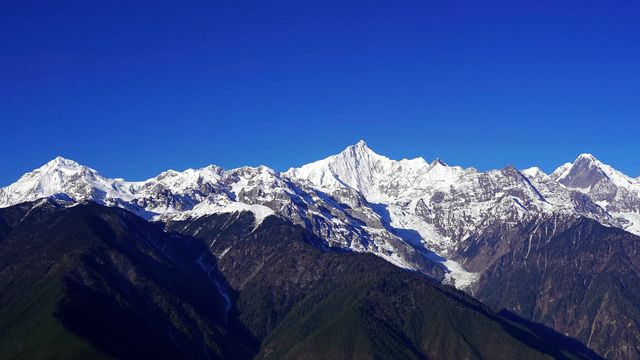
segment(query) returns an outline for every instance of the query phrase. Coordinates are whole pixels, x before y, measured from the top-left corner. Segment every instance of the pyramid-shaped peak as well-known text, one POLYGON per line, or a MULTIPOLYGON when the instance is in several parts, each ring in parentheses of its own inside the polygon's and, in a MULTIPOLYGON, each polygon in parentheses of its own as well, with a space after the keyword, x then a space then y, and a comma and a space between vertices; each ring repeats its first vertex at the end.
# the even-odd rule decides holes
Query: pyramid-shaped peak
POLYGON ((595 156, 589 153, 582 153, 577 157, 576 162, 579 161, 598 162, 600 162, 595 156))
POLYGON ((355 144, 351 145, 346 148, 345 151, 351 150, 360 151, 372 151, 368 145, 364 140, 360 140, 355 144))
POLYGON ((372 150, 364 140, 360 140, 355 144, 349 146, 339 154, 343 157, 354 158, 358 158, 363 156, 376 157, 383 157, 372 150))
POLYGON ((56 163, 76 163, 76 162, 70 159, 65 158, 61 156, 57 156, 52 160, 49 162, 56 163))
POLYGON ((593 155, 589 153, 582 153, 577 157, 573 163, 571 163, 573 169, 577 167, 581 168, 585 167, 592 168, 597 168, 601 170, 605 170, 605 168, 609 168, 609 166, 601 161, 593 155))
POLYGON ((586 189, 590 188, 599 182, 609 178, 611 172, 609 167, 605 165, 596 158, 591 153, 584 153, 579 155, 573 163, 568 163, 558 168, 552 175, 555 179, 564 185, 574 188, 579 188, 586 189))
POLYGON ((57 168, 62 168, 60 167, 69 168, 78 168, 83 166, 73 160, 65 158, 61 156, 56 156, 55 158, 46 163, 43 167, 50 168, 48 169, 57 168))

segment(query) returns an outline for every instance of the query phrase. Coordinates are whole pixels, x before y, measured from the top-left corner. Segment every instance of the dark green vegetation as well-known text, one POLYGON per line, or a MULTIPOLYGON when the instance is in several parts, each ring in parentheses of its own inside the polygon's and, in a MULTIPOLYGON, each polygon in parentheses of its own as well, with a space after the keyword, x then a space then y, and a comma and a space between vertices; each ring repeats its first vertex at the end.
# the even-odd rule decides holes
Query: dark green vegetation
POLYGON ((513 316, 500 316, 464 294, 419 275, 402 270, 373 255, 323 250, 321 241, 300 228, 291 226, 277 218, 267 218, 262 225, 254 230, 252 214, 227 214, 202 218, 194 221, 169 224, 171 230, 194 236, 205 241, 217 258, 219 268, 235 291, 235 307, 233 311, 261 345, 257 358, 316 358, 320 359, 381 358, 447 359, 474 358, 506 359, 575 358, 598 358, 595 354, 580 344, 545 328, 532 326, 513 316))
MULTIPOLYGON (((209 254, 200 242, 171 236, 158 227, 123 210, 107 208, 91 204, 56 210, 54 203, 47 203, 32 209, 22 206, 0 211, 5 235, 0 240, 0 359, 71 358, 197 358, 230 356, 236 354, 248 356, 246 348, 229 333, 235 324, 226 324, 224 317, 224 300, 214 283, 216 274, 207 275, 195 261, 201 254, 209 254)), ((214 264, 216 260, 210 256, 201 258, 202 263, 214 264)))
POLYGON ((398 268, 374 256, 321 249, 320 240, 304 230, 272 216, 255 229, 251 213, 210 216, 193 221, 168 224, 169 233, 159 224, 151 224, 126 211, 89 204, 60 209, 52 202, 33 207, 33 203, 0 210, 0 359, 83 358, 321 358, 341 359, 360 358, 446 358, 536 359, 545 358, 598 358, 595 354, 572 340, 514 317, 499 315, 460 292, 398 268), (231 308, 227 311, 228 301, 223 294, 230 296, 231 308))

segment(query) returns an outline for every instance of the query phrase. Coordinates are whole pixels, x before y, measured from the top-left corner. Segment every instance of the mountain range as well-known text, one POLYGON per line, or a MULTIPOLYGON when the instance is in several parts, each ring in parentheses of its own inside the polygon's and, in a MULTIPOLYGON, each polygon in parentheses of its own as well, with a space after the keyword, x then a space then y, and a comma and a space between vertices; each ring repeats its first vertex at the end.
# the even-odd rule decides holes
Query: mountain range
MULTIPOLYGON (((154 241, 137 255, 119 248, 116 252, 131 259, 134 268, 142 268, 159 297, 167 291, 192 309, 179 322, 201 324, 182 328, 174 324, 168 335, 187 334, 176 349, 197 347, 209 349, 192 357, 224 357, 230 353, 262 357, 333 357, 331 353, 314 352, 320 338, 340 343, 330 332, 297 339, 292 329, 303 335, 311 326, 300 312, 324 304, 314 319, 325 319, 327 308, 341 313, 342 296, 354 297, 355 304, 376 304, 364 318, 360 311, 350 332, 371 339, 367 328, 386 340, 367 342, 365 354, 380 353, 379 345, 396 338, 390 348, 405 349, 415 356, 436 357, 447 345, 431 338, 428 346, 404 327, 409 319, 387 313, 395 306, 408 306, 406 296, 432 297, 425 292, 445 293, 503 325, 535 321, 580 341, 603 357, 618 359, 640 358, 640 236, 640 179, 627 176, 586 153, 548 175, 538 168, 519 170, 511 166, 488 172, 448 165, 439 158, 429 162, 421 158, 395 161, 372 151, 363 140, 335 155, 282 173, 263 166, 225 170, 214 165, 180 172, 168 170, 148 180, 135 182, 104 177, 93 169, 60 157, 22 176, 18 181, 0 190, 0 205, 5 215, 0 227, 0 259, 18 251, 5 239, 17 236, 14 229, 38 212, 42 218, 62 215, 85 219, 87 212, 113 226, 113 218, 137 215, 117 226, 136 242, 154 232, 154 241), (197 276, 191 286, 209 287, 211 301, 219 310, 204 308, 188 289, 177 289, 151 273, 175 266, 183 270, 175 279, 199 272, 192 264, 207 270, 207 277, 197 276), (395 298, 387 287, 388 277, 418 277, 431 285, 389 285, 403 288, 395 298), (390 276, 376 275, 381 265, 357 265, 343 259, 350 254, 361 256, 365 264, 378 263, 369 253, 404 270, 380 270, 390 276), (336 261, 364 281, 361 296, 345 291, 357 281, 332 269, 336 261), (177 246, 171 236, 180 237, 190 249, 178 251, 181 261, 158 249, 177 246), (268 264, 283 273, 300 266, 300 270, 280 279, 262 269, 268 264), (148 269, 136 262, 143 256, 164 260, 148 269), (336 289, 328 292, 319 278, 332 278, 336 289), (295 265, 278 263, 275 254, 286 254, 295 265), (376 325, 382 318, 394 335, 382 332, 376 325), (273 315, 266 319, 255 310, 262 309, 273 315), (232 289, 224 297, 216 292, 223 288, 232 289), (312 278, 287 283, 295 276, 312 278), (284 294, 276 285, 289 284, 284 294), (269 239, 270 248, 257 239, 269 239), (198 340, 192 334, 210 334, 198 340), (123 229, 136 228, 135 236, 123 229), (501 315, 490 309, 507 311, 501 315)), ((61 272, 57 294, 71 288, 95 290, 83 275, 61 272)), ((119 357, 133 352, 132 348, 114 352, 115 340, 103 340, 101 333, 88 336, 101 354, 119 357)), ((455 351, 477 355, 487 351, 470 344, 455 346, 455 351)), ((506 331, 527 347, 541 350, 529 337, 506 331)), ((5 289, 9 289, 14 272, 4 269, 5 289)), ((181 313, 168 305, 159 312, 181 313)), ((74 317, 59 309, 63 322, 74 317)), ((525 354, 516 344, 508 351, 525 354)), ((71 329, 80 326, 76 321, 67 321, 71 329)), ((556 358, 569 355, 543 352, 556 358)), ((96 244, 104 243, 101 231, 96 244)), ((85 329, 75 331, 87 338, 85 329)))

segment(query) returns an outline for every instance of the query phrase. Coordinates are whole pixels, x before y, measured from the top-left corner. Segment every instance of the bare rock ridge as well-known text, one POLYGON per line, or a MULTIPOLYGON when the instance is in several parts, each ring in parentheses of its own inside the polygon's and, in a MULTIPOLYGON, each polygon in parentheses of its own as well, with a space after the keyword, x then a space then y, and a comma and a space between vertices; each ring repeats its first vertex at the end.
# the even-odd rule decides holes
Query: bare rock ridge
POLYGON ((214 165, 182 171, 168 170, 148 180, 134 182, 104 177, 95 170, 60 157, 24 175, 16 182, 0 190, 0 208, 48 198, 69 207, 87 202, 128 210, 146 219, 167 224, 191 224, 215 214, 232 214, 230 222, 246 213, 253 214, 249 232, 258 229, 263 222, 273 217, 304 228, 322 241, 325 248, 335 248, 376 255, 397 266, 424 274, 465 291, 497 309, 506 308, 529 320, 540 322, 579 339, 607 358, 640 358, 640 300, 634 291, 640 283, 640 264, 637 256, 640 231, 640 179, 629 177, 586 153, 549 174, 536 167, 522 170, 510 166, 497 170, 484 171, 447 165, 440 158, 429 162, 422 158, 394 160, 374 152, 363 140, 338 154, 281 173, 264 166, 226 170, 214 165), (584 294, 586 301, 576 301, 574 294, 584 294))
POLYGON ((551 217, 572 218, 584 216, 640 235, 640 182, 600 162, 591 155, 584 154, 549 175, 536 168, 519 171, 512 167, 484 172, 447 165, 438 158, 429 163, 424 158, 393 160, 376 153, 362 140, 336 155, 281 173, 263 166, 225 170, 214 165, 180 172, 170 169, 151 179, 136 182, 106 178, 93 169, 60 157, 23 176, 16 182, 0 190, 0 208, 52 196, 65 196, 74 202, 92 201, 104 205, 124 208, 148 219, 187 219, 215 213, 250 211, 258 215, 257 222, 268 216, 279 216, 308 229, 326 241, 328 246, 373 253, 399 266, 423 272, 469 290, 485 268, 472 265, 480 262, 461 255, 474 245, 473 240, 497 226, 538 221, 551 217))

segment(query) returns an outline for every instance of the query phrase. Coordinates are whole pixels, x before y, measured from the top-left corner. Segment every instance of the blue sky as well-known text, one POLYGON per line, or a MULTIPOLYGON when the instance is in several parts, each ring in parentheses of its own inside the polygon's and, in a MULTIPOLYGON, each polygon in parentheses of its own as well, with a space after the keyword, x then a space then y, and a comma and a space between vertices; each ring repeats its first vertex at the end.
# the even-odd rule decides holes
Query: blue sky
POLYGON ((20 1, 3 4, 0 21, 0 118, 2 133, 0 144, 0 186, 60 154, 93 167, 106 175, 136 180, 150 177, 167 168, 181 169, 214 163, 226 167, 265 164, 279 170, 320 159, 364 138, 375 151, 396 158, 422 156, 429 160, 438 157, 451 164, 488 169, 512 164, 520 168, 537 165, 548 171, 586 151, 630 175, 640 176, 638 136, 640 125, 640 1, 349 1, 110 1, 61 1, 20 1))

